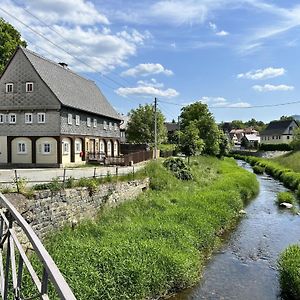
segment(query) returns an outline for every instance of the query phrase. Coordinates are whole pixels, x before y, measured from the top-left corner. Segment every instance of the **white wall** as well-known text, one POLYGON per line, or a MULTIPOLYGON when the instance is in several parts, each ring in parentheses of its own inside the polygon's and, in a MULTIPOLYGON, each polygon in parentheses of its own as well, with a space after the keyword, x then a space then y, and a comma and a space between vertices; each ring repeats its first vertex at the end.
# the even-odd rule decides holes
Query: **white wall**
POLYGON ((57 142, 54 138, 46 137, 44 138, 39 138, 36 142, 36 163, 39 164, 56 164, 57 162, 57 142), (44 144, 45 144, 48 143, 51 145, 50 153, 44 153, 44 144))
POLYGON ((5 136, 0 136, 0 164, 4 164, 7 163, 7 137, 5 136))
POLYGON ((19 164, 25 163, 28 164, 32 163, 32 143, 30 139, 28 138, 23 137, 19 137, 12 140, 11 150, 12 152, 12 163, 19 164), (19 153, 18 150, 18 143, 25 143, 26 145, 26 153, 19 153))

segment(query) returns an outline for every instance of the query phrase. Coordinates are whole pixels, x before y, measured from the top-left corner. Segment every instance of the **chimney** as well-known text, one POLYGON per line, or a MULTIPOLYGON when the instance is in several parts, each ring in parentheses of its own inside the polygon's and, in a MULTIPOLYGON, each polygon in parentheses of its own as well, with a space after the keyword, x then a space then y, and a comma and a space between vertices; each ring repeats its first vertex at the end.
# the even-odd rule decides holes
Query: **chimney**
POLYGON ((67 69, 68 66, 69 65, 63 62, 59 62, 58 64, 60 65, 65 69, 67 69))

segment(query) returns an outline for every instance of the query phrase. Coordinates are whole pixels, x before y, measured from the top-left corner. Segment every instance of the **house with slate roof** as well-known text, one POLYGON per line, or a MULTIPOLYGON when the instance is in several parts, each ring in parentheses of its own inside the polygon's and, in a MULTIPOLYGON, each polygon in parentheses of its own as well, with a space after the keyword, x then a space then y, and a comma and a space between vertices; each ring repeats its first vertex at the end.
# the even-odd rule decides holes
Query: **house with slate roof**
POLYGON ((293 133, 294 129, 299 127, 298 123, 294 120, 283 120, 281 121, 274 121, 270 122, 266 129, 262 132, 260 134, 261 140, 261 144, 276 144, 289 143, 292 141, 293 137, 293 133))
POLYGON ((93 81, 84 78, 68 69, 65 64, 59 64, 51 61, 25 48, 19 47, 10 60, 0 78, 0 165, 36 166, 65 166, 77 164, 83 164, 92 156, 96 156, 100 153, 109 157, 119 156, 120 134, 120 117, 93 81))

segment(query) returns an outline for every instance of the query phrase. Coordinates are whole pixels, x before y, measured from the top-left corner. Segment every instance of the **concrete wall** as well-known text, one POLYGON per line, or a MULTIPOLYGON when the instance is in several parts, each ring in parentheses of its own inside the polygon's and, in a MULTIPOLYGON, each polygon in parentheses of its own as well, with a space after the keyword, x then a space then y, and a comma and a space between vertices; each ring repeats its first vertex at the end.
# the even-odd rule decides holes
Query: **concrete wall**
POLYGON ((97 216, 99 209, 105 205, 113 207, 127 200, 133 199, 149 187, 149 179, 127 182, 123 182, 111 184, 102 184, 99 188, 91 197, 89 191, 85 188, 70 189, 55 193, 48 191, 44 191, 36 192, 34 199, 26 199, 23 195, 11 194, 6 196, 29 223, 40 238, 44 238, 49 233, 56 229, 58 229, 65 225, 71 226, 73 220, 79 221, 86 219, 92 219, 97 216))
POLYGON ((16 138, 12 140, 12 145, 11 149, 12 155, 12 163, 19 164, 28 164, 32 163, 32 143, 30 139, 29 138, 21 137, 20 138, 16 138), (26 145, 26 153, 19 153, 18 148, 18 144, 21 143, 25 143, 26 145))
POLYGON ((0 136, 0 164, 4 164, 7 163, 7 137, 5 136, 0 136))
POLYGON ((39 138, 36 142, 36 163, 39 164, 53 164, 57 163, 57 142, 54 138, 46 137, 42 137, 44 138, 39 138), (51 152, 49 153, 44 153, 44 145, 45 143, 49 143, 51 148, 51 152))

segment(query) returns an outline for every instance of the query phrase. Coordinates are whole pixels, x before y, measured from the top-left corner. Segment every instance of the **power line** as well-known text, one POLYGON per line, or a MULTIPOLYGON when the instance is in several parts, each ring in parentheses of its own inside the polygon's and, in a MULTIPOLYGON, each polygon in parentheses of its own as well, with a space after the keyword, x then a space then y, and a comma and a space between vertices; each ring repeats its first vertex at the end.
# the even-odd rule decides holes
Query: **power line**
MULTIPOLYGON (((82 48, 80 46, 76 45, 68 39, 63 36, 60 32, 53 28, 54 27, 50 25, 45 22, 24 7, 21 6, 21 10, 22 9, 28 14, 39 21, 41 23, 62 38, 62 39, 78 49, 82 50, 82 48)), ((112 72, 114 71, 110 70, 111 73, 116 75, 117 76, 125 82, 129 84, 131 84, 129 81, 124 78, 123 78, 116 72, 112 72)), ((98 55, 98 57, 102 58, 106 58, 104 56, 98 55)), ((101 65, 105 67, 105 66, 103 63, 99 62, 97 62, 101 65)), ((16 5, 16 2, 15 1, 11 1, 14 2, 16 5)))
POLYGON ((118 86, 123 87, 125 88, 126 87, 122 84, 104 74, 88 64, 82 60, 83 59, 78 58, 60 46, 56 44, 39 32, 34 29, 30 26, 25 23, 18 18, 8 12, 2 8, 0 6, 0 10, 19 22, 24 26, 33 32, 47 41, 51 44, 67 54, 96 72, 105 78, 111 81, 118 86))
MULTIPOLYGON (((284 106, 289 105, 300 104, 300 101, 294 101, 292 102, 288 102, 276 104, 271 104, 257 105, 253 105, 241 107, 235 106, 208 106, 209 109, 243 109, 262 108, 273 107, 284 106)), ((188 105, 186 105, 177 103, 166 101, 159 100, 159 102, 171 105, 179 106, 180 107, 184 107, 188 105)))

